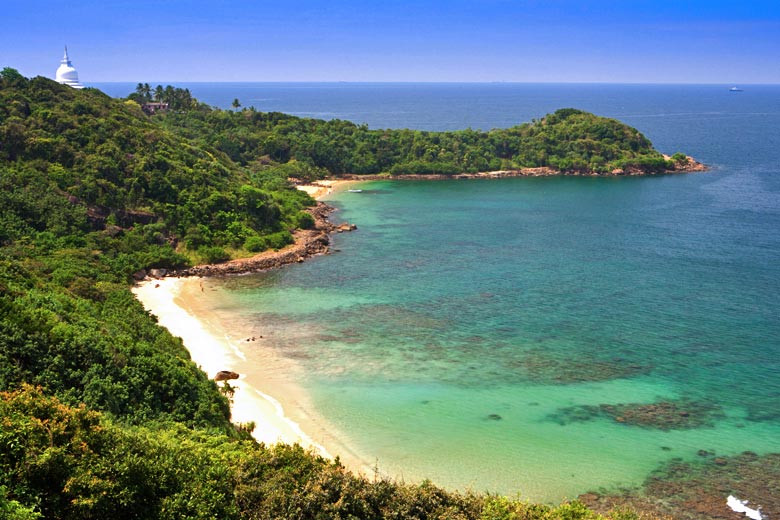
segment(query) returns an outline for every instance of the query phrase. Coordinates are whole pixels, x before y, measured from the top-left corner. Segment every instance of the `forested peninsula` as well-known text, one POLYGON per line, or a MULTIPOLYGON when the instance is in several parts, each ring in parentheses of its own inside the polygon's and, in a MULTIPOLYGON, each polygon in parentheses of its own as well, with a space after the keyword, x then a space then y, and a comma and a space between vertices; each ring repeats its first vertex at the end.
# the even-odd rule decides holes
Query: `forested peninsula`
POLYGON ((589 175, 640 175, 702 170, 704 166, 682 153, 666 156, 655 150, 649 140, 637 130, 618 121, 570 108, 561 109, 538 120, 505 129, 436 132, 402 129, 375 130, 346 121, 302 118, 279 113, 261 113, 252 107, 234 111, 216 110, 196 102, 187 90, 159 86, 154 91, 140 83, 130 98, 142 104, 152 101, 165 102, 170 108, 160 123, 168 129, 198 143, 220 150, 236 163, 255 169, 272 164, 283 165, 289 176, 310 180, 323 176, 389 176, 393 177, 437 175, 442 176, 474 175, 480 172, 513 172, 518 174, 589 175))
MULTIPOLYGON (((574 110, 562 110, 539 121, 506 130, 433 133, 402 130, 375 130, 343 121, 321 121, 253 110, 225 111, 201 105, 183 90, 170 88, 169 110, 151 116, 143 112, 144 88, 126 100, 115 100, 95 89, 75 90, 41 77, 27 79, 11 68, 0 71, 0 517, 15 519, 72 519, 459 518, 468 519, 602 518, 577 501, 552 507, 484 494, 448 492, 428 482, 408 484, 350 474, 342 465, 294 446, 257 444, 249 434, 251 426, 230 423, 229 390, 208 379, 192 362, 182 342, 156 323, 129 291, 135 273, 155 266, 176 269, 284 247, 295 230, 313 227, 312 198, 294 187, 290 178, 311 180, 343 174, 456 173, 544 166, 562 171, 632 169, 659 173, 684 162, 684 156, 665 160, 639 132, 620 123, 574 110)), ((636 513, 623 509, 602 513, 611 518, 638 518, 636 513)))

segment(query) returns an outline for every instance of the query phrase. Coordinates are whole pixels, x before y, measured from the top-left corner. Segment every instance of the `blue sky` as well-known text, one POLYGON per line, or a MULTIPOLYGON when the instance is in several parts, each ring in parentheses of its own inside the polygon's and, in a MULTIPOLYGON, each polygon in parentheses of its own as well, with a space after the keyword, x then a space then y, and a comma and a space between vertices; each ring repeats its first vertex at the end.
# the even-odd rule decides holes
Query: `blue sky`
POLYGON ((83 82, 126 81, 462 81, 714 83, 733 84, 780 83, 780 0, 680 1, 465 0, 429 1, 321 1, 303 0, 269 1, 182 0, 150 2, 99 0, 48 1, 44 0, 4 0, 0 28, 0 66, 12 66, 27 76, 53 76, 66 43, 83 82))

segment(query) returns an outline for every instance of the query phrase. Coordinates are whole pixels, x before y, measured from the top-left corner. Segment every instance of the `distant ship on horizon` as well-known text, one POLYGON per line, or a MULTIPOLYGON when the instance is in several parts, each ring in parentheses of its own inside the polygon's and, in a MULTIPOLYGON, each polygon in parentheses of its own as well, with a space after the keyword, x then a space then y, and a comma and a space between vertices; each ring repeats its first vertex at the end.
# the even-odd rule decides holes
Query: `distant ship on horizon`
POLYGON ((729 89, 730 92, 739 92, 743 91, 743 89, 736 87, 738 86, 734 86, 729 89))

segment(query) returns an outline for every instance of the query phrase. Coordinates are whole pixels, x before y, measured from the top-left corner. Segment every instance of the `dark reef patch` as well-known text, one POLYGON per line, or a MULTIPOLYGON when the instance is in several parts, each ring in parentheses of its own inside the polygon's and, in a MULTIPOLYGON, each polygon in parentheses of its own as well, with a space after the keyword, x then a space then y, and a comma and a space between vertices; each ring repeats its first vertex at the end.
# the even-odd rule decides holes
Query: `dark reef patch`
POLYGON ((646 364, 635 363, 623 358, 603 359, 579 358, 581 359, 557 358, 543 352, 533 351, 515 363, 519 370, 526 373, 530 380, 543 384, 572 384, 604 381, 618 379, 630 378, 649 373, 653 367, 646 364))
POLYGON ((724 416, 720 407, 714 404, 687 400, 663 401, 653 403, 641 403, 586 405, 559 408, 555 413, 548 415, 549 419, 562 425, 600 418, 610 418, 618 423, 652 429, 669 430, 694 429, 713 426, 714 422, 724 416))
POLYGON ((630 507, 653 518, 673 518, 683 520, 718 519, 745 520, 744 514, 733 512, 726 504, 727 496, 733 495, 742 500, 748 500, 751 508, 759 507, 763 518, 774 519, 780 515, 780 452, 760 456, 752 452, 744 452, 732 457, 700 458, 692 462, 683 462, 678 459, 671 461, 651 474, 640 489, 624 490, 614 494, 594 492, 582 495, 578 498, 595 511, 604 513, 616 507, 630 507))
POLYGON ((750 402, 745 405, 747 410, 746 420, 753 422, 780 421, 780 396, 770 396, 768 397, 754 402, 750 402))

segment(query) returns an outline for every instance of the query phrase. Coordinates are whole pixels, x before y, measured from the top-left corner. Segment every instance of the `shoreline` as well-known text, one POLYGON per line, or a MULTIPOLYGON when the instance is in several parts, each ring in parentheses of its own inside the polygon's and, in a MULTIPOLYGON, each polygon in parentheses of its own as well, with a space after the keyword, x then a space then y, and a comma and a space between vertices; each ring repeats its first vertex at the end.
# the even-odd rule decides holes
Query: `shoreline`
MULTIPOLYGON (((157 317, 158 323, 175 336, 181 338, 193 362, 212 379, 222 370, 237 371, 246 359, 242 352, 224 336, 220 336, 212 325, 201 316, 196 315, 182 299, 182 293, 185 284, 200 283, 198 278, 183 278, 170 277, 160 280, 147 280, 137 285, 131 290, 147 311, 157 317)), ((325 449, 306 436, 300 428, 282 414, 276 402, 270 401, 263 402, 260 395, 254 395, 253 388, 247 384, 243 376, 231 381, 230 385, 236 389, 230 403, 232 423, 242 424, 254 421, 256 426, 251 435, 259 442, 272 443, 280 441, 292 444, 297 442, 307 449, 312 448, 324 455, 329 456, 325 449)))
MULTIPOLYGON (((337 457, 346 468, 356 474, 369 474, 376 471, 369 462, 358 457, 334 430, 321 419, 310 414, 305 393, 294 384, 274 376, 268 367, 247 370, 247 357, 240 347, 239 340, 231 338, 214 312, 197 303, 197 294, 204 291, 203 280, 277 268, 292 263, 299 263, 312 256, 329 253, 330 234, 355 230, 356 226, 349 224, 334 225, 327 219, 336 208, 319 201, 309 211, 315 219, 315 229, 295 231, 293 243, 278 251, 267 251, 254 256, 220 264, 202 265, 178 271, 151 270, 149 276, 137 281, 131 290, 147 311, 157 317, 159 325, 165 327, 172 335, 181 338, 193 362, 213 380, 219 371, 231 371, 239 374, 239 378, 227 381, 235 391, 230 400, 231 422, 238 425, 255 422, 252 436, 258 442, 268 444, 280 443, 295 444, 331 460, 337 457), (293 418, 290 411, 298 412, 293 418)), ((318 198, 355 183, 355 181, 331 180, 316 188, 318 198)), ((272 365, 280 374, 296 370, 292 363, 272 355, 263 364, 272 365)))
MULTIPOLYGON (((337 209, 317 199, 316 204, 306 210, 314 219, 315 223, 313 229, 298 229, 293 234, 293 243, 281 249, 265 251, 250 257, 240 258, 217 264, 203 264, 175 271, 159 270, 149 270, 152 278, 161 279, 167 277, 204 277, 243 274, 277 268, 288 264, 299 263, 310 257, 329 253, 330 237, 332 233, 350 232, 357 229, 356 225, 348 223, 334 224, 329 221, 329 216, 337 209)), ((302 184, 295 187, 318 199, 335 191, 344 189, 348 186, 358 182, 353 180, 320 181, 320 184, 302 184)), ((136 279, 141 282, 148 274, 143 270, 136 279)))
POLYGON ((295 187, 300 190, 305 192, 316 200, 320 200, 321 198, 334 192, 335 191, 341 191, 351 185, 361 182, 361 179, 335 179, 331 178, 314 181, 309 183, 305 182, 296 183, 295 187))
MULTIPOLYGON (((147 310, 158 316, 160 325, 165 326, 173 335, 181 337, 194 362, 202 367, 211 379, 219 370, 233 370, 242 374, 239 380, 229 381, 237 390, 231 405, 232 421, 236 423, 255 422, 257 427, 252 433, 256 440, 268 444, 279 442, 290 444, 297 443, 319 455, 332 459, 335 454, 346 468, 356 474, 371 475, 374 470, 366 460, 359 459, 345 443, 349 439, 335 429, 329 430, 324 422, 309 414, 313 409, 310 405, 296 411, 297 397, 287 394, 291 389, 289 383, 281 383, 262 376, 262 372, 269 373, 268 367, 257 366, 255 373, 248 375, 240 364, 247 361, 240 351, 245 340, 236 337, 232 341, 225 332, 226 326, 216 324, 214 313, 203 310, 197 299, 198 284, 206 280, 192 276, 188 278, 170 278, 147 281, 143 285, 150 292, 162 290, 168 293, 163 299, 163 306, 168 305, 176 306, 192 320, 200 324, 201 329, 184 325, 185 333, 175 332, 173 328, 165 323, 160 315, 148 307, 142 297, 132 289, 147 310), (207 349, 203 363, 196 357, 197 341, 192 349, 189 337, 202 340, 203 330, 211 334, 211 344, 207 349)), ((606 512, 607 506, 629 503, 633 495, 612 495, 608 493, 587 493, 580 494, 577 498, 585 502, 589 507, 606 512)), ((630 505, 641 508, 644 504, 639 501, 630 505)), ((712 503, 713 511, 721 504, 712 503)), ((739 496, 756 496, 750 492, 739 496)), ((246 335, 247 329, 237 333, 246 335)))
POLYGON ((203 277, 167 277, 159 280, 152 279, 136 284, 131 290, 147 311, 157 317, 159 325, 164 327, 174 336, 181 338, 193 362, 213 380, 218 372, 226 370, 239 373, 239 378, 227 381, 235 392, 230 399, 231 422, 238 425, 252 422, 256 425, 251 434, 256 441, 267 445, 281 443, 292 445, 297 444, 318 455, 331 460, 337 457, 347 469, 357 474, 368 474, 373 471, 369 463, 355 455, 342 440, 340 435, 321 418, 308 411, 314 409, 309 403, 307 394, 292 381, 298 369, 292 362, 274 354, 271 348, 264 348, 262 362, 248 358, 249 351, 244 352, 241 347, 242 340, 232 338, 214 311, 198 303, 198 295, 204 291, 203 277))
MULTIPOLYGON (((709 167, 690 156, 686 156, 688 160, 687 165, 677 165, 677 167, 659 172, 648 172, 638 168, 630 168, 626 170, 616 170, 606 173, 600 173, 592 171, 582 171, 578 170, 562 171, 547 167, 538 167, 491 171, 472 173, 444 174, 402 174, 398 175, 382 174, 368 174, 364 175, 352 174, 343 174, 333 179, 325 181, 317 181, 309 185, 314 186, 330 182, 335 183, 361 181, 392 180, 448 180, 471 179, 492 179, 516 177, 578 176, 583 177, 613 177, 669 175, 710 171, 709 167)), ((665 160, 670 160, 672 156, 664 155, 665 160)))

